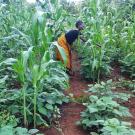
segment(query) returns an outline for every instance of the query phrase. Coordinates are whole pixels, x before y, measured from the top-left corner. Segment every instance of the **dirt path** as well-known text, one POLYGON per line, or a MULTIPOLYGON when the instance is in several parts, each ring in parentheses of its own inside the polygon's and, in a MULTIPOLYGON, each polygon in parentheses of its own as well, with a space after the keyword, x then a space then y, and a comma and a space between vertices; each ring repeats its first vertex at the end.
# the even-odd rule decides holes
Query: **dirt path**
MULTIPOLYGON (((70 103, 63 105, 61 109, 62 115, 62 116, 60 120, 60 126, 62 130, 63 133, 58 132, 56 129, 52 128, 45 132, 45 135, 88 135, 88 133, 81 128, 83 127, 80 127, 75 124, 80 118, 80 112, 84 110, 84 106, 80 104, 76 103, 70 103)), ((75 72, 74 77, 73 75, 70 79, 70 89, 66 91, 66 94, 71 93, 73 94, 75 98, 77 98, 86 95, 86 93, 84 92, 88 87, 88 82, 87 82, 82 79, 80 73, 79 75, 80 65, 79 60, 78 60, 76 55, 75 52, 72 58, 73 62, 73 69, 75 72)))

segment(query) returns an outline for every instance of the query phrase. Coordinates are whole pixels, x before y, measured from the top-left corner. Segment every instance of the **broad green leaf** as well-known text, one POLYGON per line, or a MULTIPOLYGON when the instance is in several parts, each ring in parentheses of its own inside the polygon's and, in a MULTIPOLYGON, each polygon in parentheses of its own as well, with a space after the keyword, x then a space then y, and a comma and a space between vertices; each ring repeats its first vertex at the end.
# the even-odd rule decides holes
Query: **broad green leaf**
POLYGON ((61 55, 65 65, 66 65, 67 61, 67 57, 64 50, 61 46, 59 46, 57 42, 53 42, 53 45, 55 45, 59 51, 61 55))
POLYGON ((28 63, 29 62, 27 62, 29 58, 29 57, 32 52, 33 47, 31 47, 27 50, 29 51, 24 51, 22 52, 23 62, 23 66, 25 67, 25 71, 28 63))
POLYGON ((13 131, 13 127, 9 126, 5 126, 5 127, 0 128, 0 135, 14 135, 13 131))
POLYGON ((28 133, 28 129, 20 127, 17 127, 14 132, 19 135, 31 135, 28 133))
POLYGON ((4 61, 0 63, 0 66, 4 64, 7 65, 13 65, 17 60, 13 58, 9 58, 4 61))
POLYGON ((45 107, 50 110, 53 110, 53 106, 50 104, 46 104, 45 107))
POLYGON ((40 131, 37 129, 31 129, 27 132, 32 135, 35 134, 36 134, 40 131))
POLYGON ((33 64, 32 74, 33 86, 36 87, 38 79, 40 78, 38 78, 39 74, 38 76, 39 72, 39 66, 35 64, 34 66, 33 64))
POLYGON ((4 78, 0 79, 0 84, 5 82, 8 77, 7 74, 4 78))

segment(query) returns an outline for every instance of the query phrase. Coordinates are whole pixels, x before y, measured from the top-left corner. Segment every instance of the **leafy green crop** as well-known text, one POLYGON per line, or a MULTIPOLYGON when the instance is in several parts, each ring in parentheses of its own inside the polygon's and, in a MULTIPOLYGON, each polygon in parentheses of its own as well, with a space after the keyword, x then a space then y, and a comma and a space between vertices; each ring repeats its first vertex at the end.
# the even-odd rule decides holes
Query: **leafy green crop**
POLYGON ((1 128, 0 129, 0 134, 3 135, 8 135, 6 134, 11 135, 34 135, 32 134, 40 135, 44 135, 37 132, 40 132, 36 129, 30 129, 28 132, 28 129, 20 127, 13 128, 12 126, 5 126, 1 128))
MULTIPOLYGON (((131 115, 128 109, 120 104, 122 102, 128 101, 130 95, 126 95, 125 93, 118 93, 113 91, 118 88, 113 86, 115 86, 115 84, 111 81, 113 80, 109 80, 105 83, 106 82, 101 82, 101 84, 90 85, 90 89, 88 91, 93 95, 89 96, 89 99, 84 103, 82 104, 86 106, 86 109, 82 112, 81 113, 81 117, 80 121, 77 122, 77 124, 82 125, 84 129, 86 129, 90 130, 90 134, 91 132, 95 132, 93 129, 97 128, 96 129, 96 132, 100 134, 107 135, 107 133, 111 135, 114 135, 114 133, 123 134, 123 135, 127 132, 135 132, 130 128, 132 127, 126 127, 126 129, 124 130, 120 130, 116 128, 120 128, 116 126, 114 126, 114 127, 110 125, 107 126, 106 123, 112 120, 113 121, 111 124, 114 122, 113 120, 119 121, 113 124, 115 125, 116 123, 120 123, 122 122, 121 119, 124 118, 131 117, 131 115)), ((123 125, 119 125, 122 129, 123 125)))
MULTIPOLYGON (((37 10, 36 6, 30 5, 26 5, 26 1, 16 1, 12 0, 7 3, 5 3, 0 6, 0 10, 2 13, 0 17, 2 21, 1 25, 3 28, 0 32, 0 44, 2 45, 1 52, 0 66, 2 75, 1 77, 4 83, 0 83, 1 84, 0 91, 1 103, 0 108, 3 109, 7 108, 10 113, 15 115, 19 120, 24 122, 18 124, 27 127, 33 123, 33 126, 36 127, 36 125, 42 125, 46 126, 50 125, 53 120, 57 118, 60 114, 58 106, 64 102, 68 102, 68 100, 63 93, 62 90, 68 88, 68 77, 65 71, 65 67, 59 62, 53 60, 50 55, 51 53, 50 47, 52 43, 56 39, 58 35, 57 31, 63 30, 63 26, 59 24, 64 20, 63 14, 66 14, 66 12, 61 12, 65 10, 57 3, 59 1, 50 1, 50 3, 46 5, 39 5, 41 10, 37 10), (53 103, 48 103, 51 98, 50 94, 54 96, 52 97, 57 100, 53 103), (41 93, 45 92, 47 95, 40 100, 41 98, 41 93), (51 11, 44 10, 44 7, 51 11), (9 84, 7 88, 6 82, 9 84), (48 100, 46 101, 46 97, 48 100), (51 9, 48 8, 51 7, 51 9), (19 87, 16 86, 19 85, 19 87), (42 111, 45 110, 45 112, 42 111)), ((55 44, 61 54, 63 58, 64 62, 66 62, 65 54, 62 48, 55 44)))
POLYGON ((86 103, 85 106, 86 104, 86 109, 85 111, 81 113, 81 121, 80 125, 81 123, 85 129, 94 126, 100 127, 100 125, 103 125, 104 121, 108 120, 109 118, 113 118, 126 117, 130 116, 130 113, 129 113, 127 108, 122 106, 115 101, 113 101, 111 97, 107 97, 103 96, 102 98, 98 98, 97 96, 90 96, 89 98, 89 102, 86 103))
POLYGON ((104 53, 105 53, 105 51, 102 46, 100 49, 100 47, 92 46, 92 45, 88 47, 87 45, 84 49, 84 54, 82 54, 83 58, 83 60, 81 64, 81 73, 83 74, 86 79, 90 79, 94 81, 98 81, 96 80, 100 81, 98 80, 102 77, 101 76, 105 75, 109 75, 110 73, 111 67, 109 66, 109 62, 107 58, 104 53))
POLYGON ((128 101, 128 99, 129 99, 131 95, 126 93, 119 92, 115 92, 115 90, 116 90, 118 86, 117 87, 117 82, 116 84, 111 81, 113 80, 109 80, 105 82, 102 81, 99 85, 99 83, 93 85, 89 85, 89 89, 88 92, 91 92, 95 94, 99 97, 101 98, 101 97, 105 96, 109 96, 113 98, 114 99, 120 99, 122 103, 123 102, 128 101))
POLYGON ((104 126, 102 130, 103 133, 100 135, 123 135, 127 134, 134 135, 135 134, 135 130, 134 130, 130 128, 131 124, 127 122, 123 122, 122 120, 122 122, 115 118, 111 119, 107 119, 109 120, 105 121, 104 126))
POLYGON ((0 114, 0 128, 6 126, 6 125, 13 126, 13 127, 17 126, 18 121, 16 117, 15 116, 10 114, 8 111, 4 110, 5 111, 1 111, 0 114))
MULTIPOLYGON (((20 95, 21 93, 23 96, 23 107, 24 123, 27 127, 28 123, 28 117, 32 115, 32 109, 34 112, 34 126, 36 126, 36 122, 42 124, 38 121, 41 121, 46 125, 48 125, 46 123, 38 113, 37 115, 37 109, 38 103, 39 105, 41 101, 38 102, 37 99, 40 93, 41 94, 44 90, 44 82, 53 82, 53 80, 60 82, 63 84, 65 83, 64 87, 67 87, 68 79, 68 78, 62 69, 54 67, 53 65, 58 63, 50 59, 49 52, 47 51, 45 52, 43 58, 42 56, 41 61, 38 65, 35 61, 32 60, 36 58, 33 50, 31 49, 33 48, 29 48, 28 51, 24 51, 21 53, 21 57, 18 59, 9 59, 2 63, 10 63, 12 66, 13 64, 12 68, 17 74, 18 81, 20 81, 22 87, 20 95), (30 95, 30 97, 29 98, 33 100, 30 101, 29 99, 27 102, 28 95, 30 95), (29 87, 30 85, 32 89, 31 90, 29 94, 29 87), (29 105, 33 107, 29 110, 29 105), (54 72, 55 70, 55 74, 54 72), (32 98, 33 95, 33 99, 32 98)), ((50 112, 48 112, 48 116, 52 116, 50 112)), ((61 103, 63 102, 62 99, 58 101, 60 102, 61 103)), ((53 113, 55 113, 55 111, 50 108, 53 113)), ((44 109, 48 107, 45 104, 44 109)), ((55 94, 55 99, 57 95, 58 94, 55 94)), ((51 105, 52 104, 49 104, 49 108, 51 105)), ((55 89, 52 91, 49 92, 53 92, 55 89)), ((57 101, 55 102, 56 104, 57 102, 57 101)), ((58 106, 54 107, 57 108, 57 107, 58 106)), ((30 119, 29 122, 31 121, 30 119)))
POLYGON ((135 61, 135 54, 132 52, 130 53, 126 56, 125 56, 123 60, 120 60, 121 64, 122 64, 121 68, 121 72, 124 74, 128 75, 130 78, 134 78, 135 76, 135 63, 134 65, 135 61))
POLYGON ((86 26, 83 32, 85 37, 86 37, 87 41, 86 43, 80 42, 78 46, 77 45, 77 49, 80 59, 81 57, 81 72, 86 79, 90 79, 94 81, 98 81, 105 77, 109 75, 111 70, 116 64, 121 63, 122 65, 122 73, 127 74, 132 77, 134 76, 134 55, 133 55, 135 51, 134 39, 135 33, 134 29, 135 25, 134 22, 135 14, 133 8, 134 2, 132 1, 115 1, 97 0, 99 1, 93 0, 86 0, 82 9, 81 10, 81 15, 80 15, 86 26))

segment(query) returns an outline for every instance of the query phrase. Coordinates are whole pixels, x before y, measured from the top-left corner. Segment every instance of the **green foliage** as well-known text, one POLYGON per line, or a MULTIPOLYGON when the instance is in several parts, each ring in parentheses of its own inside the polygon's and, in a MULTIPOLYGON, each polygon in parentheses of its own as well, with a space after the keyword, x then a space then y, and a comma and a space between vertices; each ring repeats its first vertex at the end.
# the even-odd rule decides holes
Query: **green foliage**
POLYGON ((131 124, 127 122, 122 122, 115 118, 111 119, 107 119, 109 120, 105 121, 104 126, 102 130, 103 133, 100 135, 123 135, 127 134, 134 135, 135 134, 135 130, 134 130, 130 128, 131 124))
MULTIPOLYGON (((90 85, 90 89, 88 91, 92 93, 92 95, 88 97, 90 98, 84 103, 83 103, 86 107, 86 109, 82 112, 81 113, 81 118, 79 122, 77 122, 78 124, 83 126, 84 129, 86 129, 90 130, 90 133, 96 131, 92 130, 96 128, 97 133, 105 135, 107 135, 107 133, 111 135, 115 135, 112 133, 116 133, 123 134, 127 132, 131 132, 132 133, 133 131, 130 126, 128 127, 122 132, 122 130, 116 129, 120 127, 111 126, 112 123, 113 124, 114 120, 119 121, 116 123, 124 123, 120 120, 123 118, 131 117, 131 115, 129 112, 128 108, 125 107, 120 104, 122 102, 128 101, 130 95, 126 95, 125 93, 118 93, 113 91, 118 87, 116 84, 117 87, 114 87, 116 85, 111 81, 113 80, 109 80, 105 83, 106 82, 101 82, 101 84, 90 85), (111 123, 111 121, 109 126, 108 127, 106 123, 110 123, 108 122, 112 120, 113 122, 111 123)), ((123 125, 120 124, 119 125, 122 129, 123 125)), ((115 122, 114 125, 116 124, 115 122)))
MULTIPOLYGON (((67 76, 62 69, 58 67, 56 69, 56 66, 57 62, 56 62, 51 59, 50 58, 49 53, 50 52, 46 51, 41 59, 41 61, 38 65, 38 62, 32 60, 36 58, 35 56, 35 52, 31 49, 33 48, 29 48, 28 51, 22 51, 21 54, 20 58, 15 60, 11 59, 9 59, 2 63, 6 64, 9 63, 14 66, 12 66, 13 71, 15 71, 17 76, 18 80, 21 83, 22 87, 21 91, 19 91, 18 96, 15 96, 13 92, 13 94, 16 98, 12 99, 14 100, 16 105, 20 108, 21 107, 23 107, 23 114, 20 114, 24 116, 24 123, 26 127, 28 124, 28 119, 30 124, 33 121, 29 120, 32 118, 32 111, 34 111, 34 123, 35 127, 37 122, 38 126, 39 124, 43 124, 47 126, 47 123, 42 117, 37 111, 37 105, 39 110, 40 110, 39 104, 42 103, 39 99, 37 102, 37 99, 42 92, 44 92, 44 90, 45 86, 50 85, 50 87, 55 80, 55 83, 59 86, 58 88, 60 88, 62 83, 62 87, 66 88, 68 85, 67 86, 68 81, 68 77, 67 76), (16 99, 18 98, 19 95, 20 101, 22 100, 21 95, 23 95, 23 104, 17 103, 16 103, 16 99), (28 88, 31 86, 31 89, 28 88), (31 109, 29 108, 31 105, 31 109), (29 98, 27 97, 30 96, 29 98), (54 65, 55 63, 55 67, 54 65), (45 85, 44 83, 45 81, 45 85)), ((53 114, 57 114, 51 107, 50 109, 46 115, 47 117, 47 114, 50 118, 53 114)), ((47 90, 52 96, 55 89, 55 91, 59 90, 57 88, 54 84, 53 86, 53 91, 48 89, 47 90)), ((58 97, 59 100, 56 100, 54 104, 62 104, 62 102, 65 100, 58 97)), ((60 93, 56 92, 54 95, 54 98, 57 99, 57 96, 65 96, 60 93), (56 95, 59 94, 61 95, 56 95)), ((53 108, 58 110, 57 105, 55 105, 53 108)), ((42 108, 44 107, 44 111, 48 106, 44 105, 42 108)), ((42 111, 42 115, 44 114, 45 116, 45 112, 42 111)), ((49 103, 49 107, 51 106, 49 103)), ((13 102, 12 107, 14 104, 13 102)))
POLYGON ((100 127, 100 125, 103 125, 104 121, 108 120, 109 118, 113 118, 126 117, 130 116, 130 113, 129 113, 127 108, 122 106, 115 101, 113 101, 111 97, 107 97, 103 96, 102 98, 98 98, 97 96, 90 96, 89 99, 85 105, 86 105, 86 110, 83 112, 81 114, 82 120, 81 118, 81 123, 85 129, 94 126, 100 127))
POLYGON ((0 129, 0 134, 3 135, 8 135, 6 134, 11 135, 34 135, 32 134, 40 135, 44 135, 42 134, 37 133, 40 132, 36 129, 30 129, 28 132, 28 129, 20 127, 13 128, 12 126, 5 126, 1 128, 0 129))
POLYGON ((121 72, 124 74, 128 75, 130 78, 134 78, 135 76, 135 63, 134 65, 135 61, 135 56, 133 52, 130 53, 126 56, 125 56, 123 60, 120 60, 121 64, 122 64, 121 68, 121 72))
MULTIPOLYGON (((41 8, 39 9, 32 5, 27 5, 25 1, 18 1, 10 0, 7 5, 4 3, 0 8, 1 13, 0 18, 2 21, 1 26, 5 29, 0 29, 0 43, 2 46, 0 52, 1 52, 0 56, 1 78, 2 84, 1 82, 0 97, 1 97, 0 102, 2 103, 0 106, 1 109, 6 109, 17 117, 21 122, 23 119, 23 122, 18 124, 26 126, 26 127, 33 123, 34 127, 37 125, 42 125, 47 126, 52 124, 50 123, 60 115, 59 109, 59 105, 69 100, 65 97, 62 91, 68 87, 68 77, 64 70, 65 70, 64 66, 60 63, 53 60, 50 56, 51 52, 50 47, 51 43, 54 41, 58 34, 57 31, 63 31, 64 28, 61 23, 65 17, 63 17, 63 14, 67 14, 57 2, 59 1, 52 1, 47 4, 40 3, 38 6, 41 8), (42 104, 42 100, 38 100, 43 92, 47 93, 46 98, 49 98, 52 94, 54 99, 58 99, 53 103, 53 110, 52 107, 52 103, 49 104, 47 101, 44 101, 44 105, 40 106, 42 104), (46 110, 48 115, 45 114, 42 109, 46 110), (49 12, 43 8, 46 7, 48 8, 45 8, 51 11, 49 12), (16 86, 19 85, 19 87, 16 86)), ((64 51, 56 45, 62 55, 64 62, 66 61, 64 51)))
MULTIPOLYGON (((119 121, 118 119, 114 118, 110 119, 109 119, 104 122, 104 126, 102 130, 101 129, 101 134, 100 135, 123 135, 127 134, 134 135, 135 134, 135 130, 134 130, 130 128, 131 124, 127 122, 119 121)), ((90 133, 93 135, 98 135, 100 134, 98 134, 95 132, 90 133)))
POLYGON ((58 91, 55 91, 51 93, 44 92, 39 95, 38 100, 38 110, 41 114, 45 115, 50 122, 50 123, 54 121, 56 119, 61 117, 60 115, 60 111, 58 107, 58 105, 60 105, 65 102, 66 103, 70 100, 62 94, 62 93, 58 91))
POLYGON ((119 79, 119 81, 115 83, 115 86, 121 88, 125 88, 131 91, 135 90, 135 80, 128 80, 121 78, 123 79, 119 79))
POLYGON ((86 44, 82 42, 81 41, 77 48, 78 54, 79 52, 79 57, 81 57, 81 62, 82 68, 81 72, 84 76, 84 78, 89 79, 96 81, 98 81, 109 74, 111 69, 111 66, 120 62, 122 65, 122 72, 127 74, 131 76, 132 78, 134 75, 134 55, 133 55, 135 50, 134 39, 134 27, 135 27, 134 23, 135 13, 133 9, 134 2, 128 1, 115 1, 97 0, 99 1, 93 0, 86 0, 83 5, 81 10, 81 14, 80 16, 81 18, 84 22, 86 26, 83 32, 87 40, 86 44))
MULTIPOLYGON (((102 76, 105 75, 109 75, 111 68, 109 64, 110 64, 110 59, 107 54, 108 52, 108 44, 107 40, 106 33, 105 29, 103 25, 103 20, 104 18, 102 16, 103 13, 99 6, 101 4, 98 4, 95 0, 91 0, 86 2, 88 6, 87 6, 82 9, 82 13, 81 15, 84 20, 84 22, 86 25, 86 27, 84 31, 84 34, 88 40, 87 41, 83 47, 82 46, 80 47, 78 46, 79 49, 77 49, 79 53, 79 54, 82 58, 81 62, 82 68, 82 70, 81 71, 85 78, 90 79, 91 79, 94 81, 99 81, 102 76), (88 17, 85 17, 86 16, 88 17)), ((83 44, 85 43, 80 43, 80 45, 83 44)))
MULTIPOLYGON (((51 90, 48 94, 48 92, 44 92, 38 93, 37 98, 37 122, 36 120, 37 125, 50 126, 51 126, 51 123, 60 117, 59 106, 60 105, 65 102, 66 104, 69 100, 67 96, 66 98, 65 96, 62 92, 53 90, 53 93, 51 90)), ((23 119, 24 114, 23 110, 24 106, 22 100, 23 102, 23 93, 20 89, 20 91, 16 91, 11 90, 9 94, 9 90, 6 91, 2 93, 6 96, 5 97, 1 96, 1 101, 0 99, 1 106, 0 104, 0 109, 8 109, 8 111, 15 115, 20 120, 17 122, 23 126, 23 123, 21 122, 23 119)), ((33 106, 34 102, 33 97, 33 93, 34 89, 27 88, 26 93, 26 112, 27 116, 28 124, 31 124, 33 121, 33 106)))
POLYGON ((115 92, 116 88, 117 90, 118 85, 112 82, 112 80, 109 80, 105 82, 101 82, 100 84, 98 83, 93 85, 89 85, 89 89, 88 92, 91 92, 95 94, 99 97, 101 98, 103 96, 109 96, 113 98, 113 99, 117 99, 116 98, 121 100, 121 102, 129 101, 127 100, 129 99, 131 95, 126 93, 119 92, 115 92))
POLYGON ((59 46, 57 42, 55 42, 51 45, 57 46, 54 48, 57 48, 61 55, 63 59, 65 66, 67 62, 67 58, 63 48, 60 46, 59 46))
POLYGON ((20 50, 29 46, 30 40, 30 39, 27 35, 27 34, 29 30, 31 21, 30 18, 32 13, 32 9, 25 5, 24 1, 18 1, 10 0, 8 4, 2 3, 0 5, 0 13, 1 11, 0 18, 1 22, 0 26, 0 41, 1 49, 0 49, 3 56, 4 57, 8 58, 9 57, 14 57, 18 55, 20 50), (26 11, 29 9, 29 12, 26 11), (15 50, 17 51, 14 51, 15 50))
POLYGON ((92 46, 92 45, 90 46, 88 45, 83 48, 83 50, 84 50, 82 54, 83 58, 81 65, 81 72, 84 76, 86 79, 90 79, 94 81, 100 80, 101 76, 105 75, 109 75, 110 73, 111 67, 109 65, 109 60, 105 55, 105 51, 102 46, 100 49, 100 47, 92 46))
POLYGON ((4 110, 5 111, 1 111, 0 114, 0 127, 3 127, 7 125, 15 127, 16 126, 17 126, 18 121, 16 117, 15 116, 10 114, 8 111, 4 110))

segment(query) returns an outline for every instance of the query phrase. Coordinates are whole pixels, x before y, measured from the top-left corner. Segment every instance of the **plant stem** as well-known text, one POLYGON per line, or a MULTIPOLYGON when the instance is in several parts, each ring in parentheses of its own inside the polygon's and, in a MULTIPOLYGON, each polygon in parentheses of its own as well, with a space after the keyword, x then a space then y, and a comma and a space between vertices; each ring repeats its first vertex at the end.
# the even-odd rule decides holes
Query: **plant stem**
POLYGON ((34 128, 36 128, 36 111, 37 99, 37 87, 35 85, 34 90, 34 128))
POLYGON ((27 118, 26 105, 26 87, 27 87, 25 83, 23 86, 23 91, 22 89, 23 95, 23 105, 24 119, 24 126, 27 127, 28 125, 27 118))

